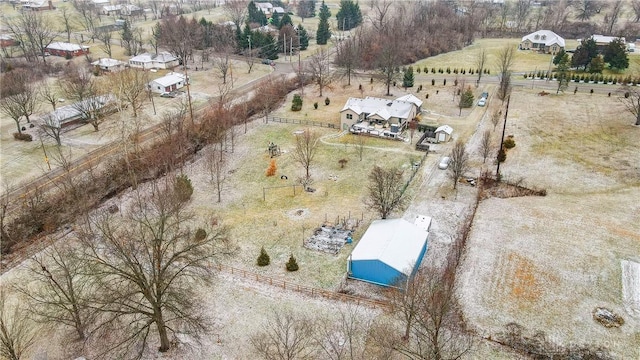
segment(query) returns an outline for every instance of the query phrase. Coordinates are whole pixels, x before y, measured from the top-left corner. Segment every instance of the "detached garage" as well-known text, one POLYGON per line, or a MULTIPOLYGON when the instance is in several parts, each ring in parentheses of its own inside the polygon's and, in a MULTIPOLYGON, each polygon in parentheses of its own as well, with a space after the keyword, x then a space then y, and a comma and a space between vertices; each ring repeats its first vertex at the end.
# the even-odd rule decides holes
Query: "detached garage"
POLYGON ((359 280, 383 286, 390 286, 403 281, 412 276, 419 267, 427 249, 428 232, 424 229, 403 219, 374 220, 348 258, 348 277, 359 280))

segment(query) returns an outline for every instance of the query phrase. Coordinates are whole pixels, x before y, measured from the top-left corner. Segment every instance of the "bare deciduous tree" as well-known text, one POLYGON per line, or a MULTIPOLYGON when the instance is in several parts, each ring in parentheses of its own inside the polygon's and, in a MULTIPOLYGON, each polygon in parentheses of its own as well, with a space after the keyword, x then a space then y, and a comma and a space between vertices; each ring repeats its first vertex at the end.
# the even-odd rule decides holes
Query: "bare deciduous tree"
POLYGON ((459 139, 455 144, 452 150, 450 157, 450 163, 448 169, 448 174, 450 178, 453 182, 453 188, 456 189, 457 187, 458 179, 465 174, 469 167, 469 163, 468 162, 469 156, 466 150, 465 144, 459 139))
POLYGON ((305 176, 302 180, 304 187, 308 186, 311 182, 310 170, 318 150, 319 142, 320 137, 318 133, 309 129, 305 129, 302 133, 296 135, 295 148, 292 154, 293 159, 303 167, 305 171, 305 176))
POLYGON ((315 334, 316 338, 316 343, 322 354, 324 359, 336 360, 351 359, 349 360, 366 359, 365 353, 366 333, 370 323, 366 317, 363 317, 358 308, 354 306, 350 306, 345 309, 339 309, 339 318, 337 322, 328 318, 320 319, 317 323, 315 334))
POLYGON ((482 48, 477 52, 476 63, 475 63, 478 73, 478 78, 476 82, 476 87, 479 86, 483 72, 485 68, 487 60, 487 54, 486 49, 482 48))
POLYGON ((378 40, 386 45, 382 49, 377 59, 377 64, 378 71, 382 76, 382 80, 386 87, 386 95, 391 97, 390 86, 400 77, 400 73, 395 70, 401 63, 401 52, 402 42, 397 40, 394 36, 389 35, 378 40))
POLYGON ((314 342, 314 324, 312 320, 302 315, 295 315, 290 312, 283 312, 279 310, 274 310, 273 314, 269 320, 263 324, 262 329, 253 335, 250 341, 255 351, 263 358, 267 360, 293 360, 316 359, 316 350, 314 342))
POLYGON ((62 128, 59 119, 53 114, 49 113, 42 117, 42 123, 39 128, 44 132, 45 135, 51 138, 56 142, 57 146, 61 146, 61 132, 62 128))
POLYGON ((39 95, 41 98, 52 106, 53 110, 55 110, 57 105, 59 101, 59 98, 53 86, 49 82, 45 80, 39 86, 39 95))
POLYGON ((79 339, 85 340, 93 314, 88 306, 88 297, 94 290, 90 278, 86 276, 86 270, 82 262, 75 254, 76 250, 69 245, 54 245, 32 258, 30 267, 31 279, 37 284, 28 288, 24 287, 17 288, 20 293, 25 294, 31 303, 30 312, 37 317, 38 321, 55 325, 63 325, 73 328, 79 339))
POLYGON ((131 107, 133 118, 137 117, 143 106, 148 99, 147 87, 149 80, 148 73, 129 68, 109 75, 108 78, 108 87, 112 93, 121 104, 120 108, 131 107))
POLYGON ((71 33, 74 29, 73 15, 71 13, 67 7, 61 7, 60 10, 60 15, 61 22, 64 28, 65 33, 67 34, 67 42, 71 43, 71 33))
POLYGON ((486 162, 486 159, 491 151, 491 131, 489 130, 485 130, 482 136, 479 149, 481 154, 483 157, 483 163, 486 162))
POLYGON ((497 58, 497 63, 499 80, 498 97, 504 102, 507 98, 511 90, 511 78, 513 62, 513 59, 515 51, 515 47, 511 45, 507 45, 498 51, 497 58))
POLYGON ((503 112, 499 109, 497 109, 492 113, 491 118, 491 122, 493 126, 494 131, 496 127, 500 120, 502 113, 503 112))
POLYGON ((333 73, 330 67, 331 62, 329 52, 328 50, 321 48, 316 51, 311 57, 310 61, 307 63, 308 71, 316 85, 318 86, 319 90, 319 96, 323 96, 323 91, 324 87, 330 84, 333 80, 333 73))
POLYGON ((112 96, 105 94, 104 88, 99 85, 97 80, 89 72, 71 67, 62 79, 59 80, 60 86, 67 98, 74 101, 73 108, 80 112, 85 120, 93 126, 95 131, 99 131, 99 127, 105 119, 106 106, 112 96))
POLYGON ((607 34, 612 34, 615 26, 620 17, 624 4, 622 0, 616 0, 609 3, 610 7, 610 11, 605 15, 604 21, 605 27, 606 25, 607 34))
POLYGON ((351 77, 353 73, 360 65, 360 57, 361 59, 360 48, 358 42, 358 38, 360 30, 356 29, 353 36, 348 39, 345 39, 336 44, 336 55, 334 61, 336 65, 340 66, 340 70, 338 70, 338 74, 342 77, 347 77, 347 85, 351 85, 351 77))
POLYGON ((206 329, 206 321, 197 311, 197 297, 193 287, 211 278, 210 263, 217 257, 235 250, 229 241, 227 228, 222 227, 209 231, 193 231, 190 227, 192 216, 186 209, 188 198, 177 184, 169 182, 162 184, 153 183, 144 193, 138 191, 133 205, 123 218, 115 219, 107 213, 95 215, 78 235, 84 251, 81 256, 87 261, 92 274, 96 274, 97 287, 100 291, 92 306, 102 314, 98 330, 107 330, 120 327, 125 330, 123 339, 112 345, 112 349, 129 349, 134 345, 139 356, 145 350, 151 331, 155 331, 160 343, 159 352, 166 352, 171 348, 172 336, 178 331, 197 337, 206 329))
POLYGON ((23 309, 16 305, 12 312, 8 307, 4 293, 0 293, 0 356, 10 360, 18 360, 22 358, 25 353, 33 344, 35 334, 33 330, 33 325, 29 320, 27 315, 23 309))
POLYGON ((359 136, 361 135, 355 136, 354 134, 353 139, 353 143, 356 149, 356 151, 360 161, 362 161, 365 147, 367 141, 366 140, 366 136, 359 136))
POLYGON ((19 45, 22 49, 25 56, 28 60, 38 60, 40 57, 45 64, 46 62, 45 50, 47 46, 51 44, 58 35, 48 17, 40 12, 30 11, 25 11, 10 20, 6 21, 6 25, 16 41, 20 41, 19 45))
POLYGON ((15 101, 14 96, 11 96, 0 98, 0 111, 12 119, 16 124, 18 133, 22 134, 21 125, 21 119, 23 115, 20 105, 15 101))
POLYGON ((206 158, 206 167, 209 173, 210 177, 210 182, 214 185, 217 195, 217 202, 221 203, 221 195, 223 191, 226 178, 226 161, 223 156, 222 152, 216 150, 214 145, 207 153, 206 158))
POLYGON ((635 87, 625 86, 622 90, 624 96, 619 98, 620 100, 625 106, 628 112, 632 114, 635 118, 635 125, 640 125, 640 92, 635 87))
POLYGON ((200 24, 193 18, 189 21, 183 16, 176 17, 164 18, 160 23, 160 33, 159 44, 167 48, 171 53, 182 61, 182 65, 186 67, 188 60, 192 57, 194 49, 202 43, 202 30, 200 24))
POLYGON ((382 219, 386 219, 391 213, 404 205, 406 201, 404 193, 403 172, 397 168, 391 168, 385 169, 378 166, 375 166, 369 175, 369 183, 367 186, 368 194, 366 204, 378 212, 382 219))
POLYGON ((112 38, 112 34, 110 30, 108 29, 102 28, 98 30, 96 30, 95 38, 97 38, 102 44, 99 48, 104 51, 110 59, 112 56, 112 46, 111 42, 112 38))
POLYGON ((247 0, 229 0, 225 1, 224 10, 225 13, 235 25, 239 29, 244 24, 244 20, 246 16, 247 10, 247 0))

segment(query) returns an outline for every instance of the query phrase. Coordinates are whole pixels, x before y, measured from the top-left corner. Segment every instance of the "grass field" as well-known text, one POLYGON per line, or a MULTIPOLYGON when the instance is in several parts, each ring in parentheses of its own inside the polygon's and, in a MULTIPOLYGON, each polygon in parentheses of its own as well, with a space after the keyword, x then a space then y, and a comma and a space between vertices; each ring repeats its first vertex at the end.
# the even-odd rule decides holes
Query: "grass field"
POLYGON ((507 133, 514 135, 517 146, 508 152, 506 161, 501 168, 504 177, 513 180, 523 179, 526 185, 548 189, 547 197, 527 197, 504 199, 493 198, 482 202, 478 210, 469 242, 469 251, 462 277, 465 314, 474 326, 493 334, 503 331, 508 322, 518 322, 531 332, 544 331, 554 342, 564 345, 587 345, 608 347, 617 358, 631 359, 639 356, 637 344, 640 339, 640 320, 626 313, 622 296, 621 260, 637 261, 640 250, 640 225, 634 220, 640 211, 637 200, 640 196, 640 166, 633 160, 640 149, 638 142, 630 140, 638 137, 638 127, 632 125, 633 119, 616 100, 605 96, 569 95, 540 97, 527 90, 513 93, 507 133), (605 328, 592 320, 591 313, 596 306, 603 306, 626 318, 625 326, 615 330, 605 328))

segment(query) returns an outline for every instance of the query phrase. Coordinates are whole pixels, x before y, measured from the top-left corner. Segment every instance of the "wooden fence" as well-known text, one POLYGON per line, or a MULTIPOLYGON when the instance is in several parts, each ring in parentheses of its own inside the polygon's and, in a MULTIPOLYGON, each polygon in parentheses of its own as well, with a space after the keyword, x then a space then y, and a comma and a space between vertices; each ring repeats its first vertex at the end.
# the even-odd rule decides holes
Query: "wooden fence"
POLYGON ((274 286, 287 290, 294 291, 312 296, 319 296, 327 299, 351 303, 358 305, 368 306, 385 310, 389 309, 390 304, 385 301, 370 299, 361 297, 307 286, 293 283, 285 280, 258 274, 253 272, 224 265, 219 264, 215 266, 219 271, 223 271, 232 275, 274 286))
POLYGON ((282 117, 267 116, 267 121, 283 123, 299 124, 311 126, 330 128, 337 128, 336 124, 330 123, 325 123, 317 121, 297 119, 281 118, 282 117))

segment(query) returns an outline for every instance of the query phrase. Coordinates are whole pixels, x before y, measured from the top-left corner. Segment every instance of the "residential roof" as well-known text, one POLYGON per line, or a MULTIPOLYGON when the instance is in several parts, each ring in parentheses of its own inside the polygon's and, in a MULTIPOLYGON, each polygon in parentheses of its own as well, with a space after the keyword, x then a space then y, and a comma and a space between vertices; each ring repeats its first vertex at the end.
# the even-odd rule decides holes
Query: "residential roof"
POLYGON ((166 63, 171 62, 177 60, 176 57, 167 52, 159 52, 158 54, 144 53, 130 58, 130 61, 141 62, 145 63, 155 61, 155 62, 166 63))
POLYGON ((284 14, 285 12, 284 8, 280 7, 273 7, 272 10, 273 13, 277 13, 284 14))
POLYGON ((54 42, 45 47, 48 49, 66 51, 78 51, 83 49, 87 49, 89 47, 70 43, 62 42, 54 42))
POLYGON ((412 94, 408 94, 398 98, 397 100, 406 101, 414 104, 418 107, 421 107, 423 103, 424 102, 412 94))
POLYGON ((122 7, 122 5, 118 5, 120 4, 116 5, 107 5, 103 6, 103 10, 106 11, 110 12, 111 11, 119 11, 122 7))
POLYGON ((608 44, 617 39, 621 39, 624 43, 626 38, 622 37, 607 36, 595 34, 593 35, 592 36, 593 40, 598 44, 608 44))
POLYGON ((534 43, 542 43, 546 46, 550 46, 554 44, 558 44, 559 46, 564 47, 565 45, 565 40, 561 37, 552 31, 548 30, 539 30, 535 32, 527 35, 522 38, 522 41, 528 40, 534 43))
POLYGON ((160 85, 165 87, 170 86, 176 84, 185 80, 185 76, 184 74, 172 72, 162 77, 153 80, 153 82, 160 84, 160 85))
POLYGON ((43 119, 47 117, 52 119, 52 125, 55 127, 59 127, 66 122, 83 117, 83 112, 80 110, 89 108, 98 109, 115 100, 115 96, 111 94, 101 95, 92 97, 72 104, 59 107, 43 116, 43 119))
POLYGON ((370 116, 377 114, 385 119, 389 119, 389 117, 394 117, 406 119, 409 117, 413 104, 409 102, 400 100, 393 100, 371 97, 367 97, 363 99, 359 98, 349 98, 347 102, 341 111, 341 112, 349 109, 353 111, 357 114, 366 113, 370 116))
POLYGON ((92 65, 96 66, 107 67, 118 66, 124 64, 124 62, 115 59, 107 58, 102 58, 98 60, 91 63, 92 65))
POLYGON ((413 224, 401 218, 395 219, 374 220, 369 227, 351 254, 351 261, 364 260, 378 260, 399 271, 409 276, 411 273, 427 241, 428 236, 428 232, 413 224))
POLYGON ((443 125, 439 127, 435 130, 435 133, 442 132, 444 132, 450 135, 452 134, 453 130, 453 128, 448 125, 443 125))

